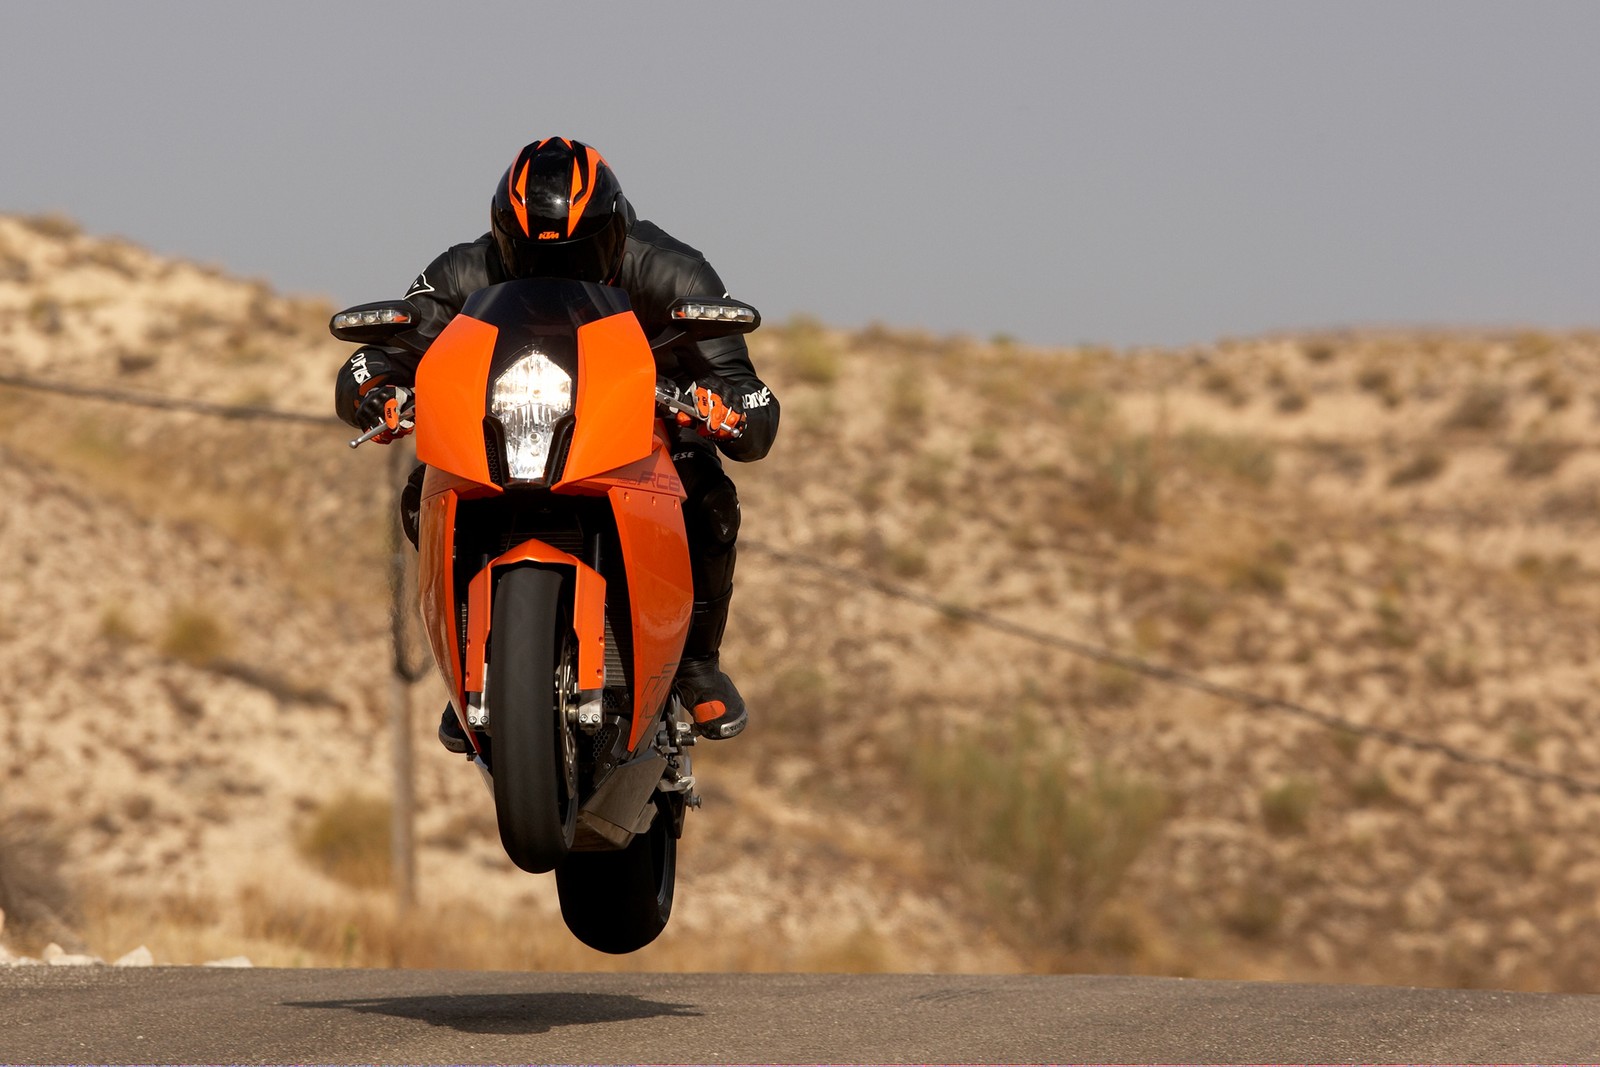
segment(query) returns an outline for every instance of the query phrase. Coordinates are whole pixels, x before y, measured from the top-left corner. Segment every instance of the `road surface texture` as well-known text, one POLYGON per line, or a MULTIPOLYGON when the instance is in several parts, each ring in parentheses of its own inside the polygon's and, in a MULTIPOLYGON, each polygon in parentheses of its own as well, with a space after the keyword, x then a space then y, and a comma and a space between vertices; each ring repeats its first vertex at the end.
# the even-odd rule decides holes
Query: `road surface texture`
POLYGON ((654 975, 350 970, 36 968, 0 969, 0 1063, 389 1063, 1050 1062, 1591 1062, 1600 1060, 1600 997, 1356 986, 1327 986, 1088 976, 758 975, 654 975))

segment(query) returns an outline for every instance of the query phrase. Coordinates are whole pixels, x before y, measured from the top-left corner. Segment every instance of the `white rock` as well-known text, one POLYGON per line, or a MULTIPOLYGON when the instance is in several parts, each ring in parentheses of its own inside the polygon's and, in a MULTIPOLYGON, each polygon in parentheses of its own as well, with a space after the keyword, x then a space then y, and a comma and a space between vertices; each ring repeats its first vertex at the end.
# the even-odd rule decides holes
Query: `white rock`
POLYGON ((235 956, 222 959, 207 961, 204 966, 211 967, 234 968, 249 968, 254 966, 249 958, 244 956, 235 956))
POLYGON ((54 966, 75 966, 104 965, 104 959, 89 955, 68 953, 58 943, 50 942, 42 952, 42 962, 54 966))
POLYGON ((153 953, 145 946, 141 945, 122 956, 115 961, 113 967, 149 967, 154 965, 153 953))
POLYGON ((49 960, 49 966, 103 966, 106 962, 98 957, 82 954, 73 954, 63 953, 49 960))

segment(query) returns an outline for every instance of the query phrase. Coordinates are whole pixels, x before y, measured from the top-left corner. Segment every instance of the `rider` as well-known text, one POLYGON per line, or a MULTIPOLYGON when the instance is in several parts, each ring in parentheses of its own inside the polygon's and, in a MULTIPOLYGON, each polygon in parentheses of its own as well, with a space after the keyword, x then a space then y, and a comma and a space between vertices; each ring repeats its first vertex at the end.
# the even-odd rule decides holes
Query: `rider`
MULTIPOLYGON (((654 337, 671 329, 668 306, 686 296, 726 297, 725 287, 703 255, 648 221, 637 219, 608 163, 590 146, 563 138, 547 138, 524 146, 496 187, 491 206, 491 231, 471 242, 450 247, 419 274, 404 296, 416 309, 419 324, 385 345, 360 348, 338 373, 335 410, 344 421, 365 430, 381 423, 389 400, 404 399, 423 353, 475 290, 511 279, 550 277, 608 284, 625 290, 646 334, 654 337)), ((670 427, 672 458, 687 495, 683 505, 694 591, 693 613, 674 689, 704 737, 718 739, 736 736, 747 722, 746 704, 718 661, 732 590, 740 512, 735 487, 723 470, 717 451, 740 463, 761 459, 769 451, 779 423, 779 404, 754 370, 743 338, 735 336, 694 343, 686 340, 656 351, 657 372, 697 408, 698 420, 679 413, 670 427)), ((402 519, 414 545, 423 467, 416 468, 402 497, 402 519)), ((469 751, 453 710, 446 706, 439 739, 450 751, 469 751)), ((374 439, 386 443, 412 431, 407 421, 374 439)))

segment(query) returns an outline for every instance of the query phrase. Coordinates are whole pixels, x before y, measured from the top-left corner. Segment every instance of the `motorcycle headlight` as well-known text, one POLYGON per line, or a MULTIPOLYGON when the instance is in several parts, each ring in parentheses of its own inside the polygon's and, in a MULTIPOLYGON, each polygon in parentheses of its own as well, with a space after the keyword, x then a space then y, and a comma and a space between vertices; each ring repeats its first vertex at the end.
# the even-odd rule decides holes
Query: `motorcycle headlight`
POLYGON ((490 412, 504 425, 509 479, 519 481, 540 481, 544 479, 556 422, 572 411, 572 377, 536 348, 516 360, 496 379, 491 392, 490 412))

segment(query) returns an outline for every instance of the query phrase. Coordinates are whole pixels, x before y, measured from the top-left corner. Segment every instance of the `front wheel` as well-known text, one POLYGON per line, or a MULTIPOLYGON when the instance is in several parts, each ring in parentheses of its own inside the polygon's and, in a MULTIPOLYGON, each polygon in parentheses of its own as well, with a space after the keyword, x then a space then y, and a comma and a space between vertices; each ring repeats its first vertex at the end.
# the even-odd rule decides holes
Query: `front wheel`
POLYGON ((524 567, 505 572, 496 586, 493 604, 487 691, 492 742, 492 779, 498 825, 504 850, 518 867, 533 874, 553 870, 567 854, 574 837, 578 807, 574 727, 568 720, 564 679, 571 667, 572 646, 563 597, 560 573, 524 567))
POLYGON ((627 848, 616 851, 578 852, 569 854, 555 872, 562 916, 570 931, 587 946, 613 955, 633 952, 651 943, 664 930, 671 913, 674 895, 677 842, 665 813, 659 813, 648 830, 635 836, 627 848))

